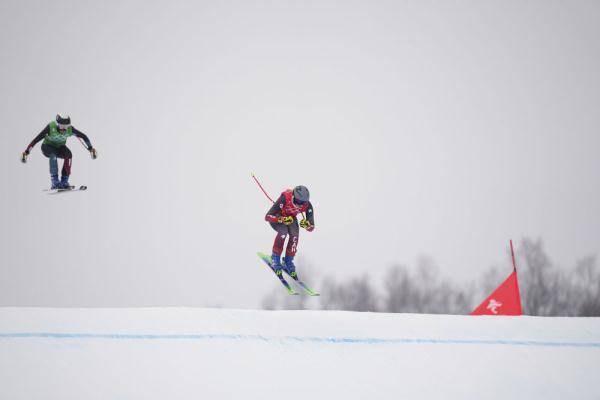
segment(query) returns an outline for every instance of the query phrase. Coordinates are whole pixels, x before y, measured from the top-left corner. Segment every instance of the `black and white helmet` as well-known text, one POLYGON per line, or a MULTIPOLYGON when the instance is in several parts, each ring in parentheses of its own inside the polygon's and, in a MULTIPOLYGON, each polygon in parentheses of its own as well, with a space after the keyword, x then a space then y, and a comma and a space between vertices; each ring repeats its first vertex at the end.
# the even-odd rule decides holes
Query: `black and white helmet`
POLYGON ((306 203, 309 201, 310 195, 309 190, 304 186, 299 185, 301 186, 296 186, 293 191, 294 203, 301 205, 306 203))
POLYGON ((66 129, 71 126, 71 121, 70 116, 62 116, 61 114, 57 114, 56 117, 56 121, 58 125, 59 129, 66 129))

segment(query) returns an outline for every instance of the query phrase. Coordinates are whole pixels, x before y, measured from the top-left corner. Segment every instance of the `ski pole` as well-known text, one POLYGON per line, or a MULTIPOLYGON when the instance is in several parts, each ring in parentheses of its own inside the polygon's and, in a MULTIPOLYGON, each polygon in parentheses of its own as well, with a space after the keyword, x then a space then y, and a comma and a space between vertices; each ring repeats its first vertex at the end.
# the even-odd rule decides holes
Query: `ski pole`
POLYGON ((88 151, 90 151, 91 157, 93 159, 97 158, 96 157, 96 153, 95 150, 92 154, 92 151, 93 147, 88 148, 86 144, 85 144, 81 138, 77 137, 77 138, 84 148, 88 151))
POLYGON ((251 175, 254 180, 265 195, 273 204, 274 202, 274 201, 267 193, 254 174, 255 173, 251 173, 251 175))
POLYGON ((77 138, 82 145, 86 150, 88 150, 87 146, 86 146, 80 137, 77 137, 77 138))

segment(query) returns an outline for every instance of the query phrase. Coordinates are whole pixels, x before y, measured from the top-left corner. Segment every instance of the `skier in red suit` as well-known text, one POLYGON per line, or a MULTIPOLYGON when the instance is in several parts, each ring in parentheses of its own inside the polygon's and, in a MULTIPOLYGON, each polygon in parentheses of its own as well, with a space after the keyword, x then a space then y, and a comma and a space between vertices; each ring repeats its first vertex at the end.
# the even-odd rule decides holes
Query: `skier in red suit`
POLYGON ((297 186, 293 190, 289 189, 284 191, 268 212, 265 219, 277 233, 272 250, 272 266, 277 275, 281 276, 283 268, 292 277, 296 277, 295 267, 293 260, 297 250, 299 235, 299 226, 311 232, 315 229, 314 220, 313 207, 309 200, 310 194, 307 188, 303 186, 297 186), (285 240, 288 235, 289 237, 285 256, 282 264, 281 259, 281 255, 283 251, 285 240), (307 216, 299 222, 296 217, 299 213, 307 216))

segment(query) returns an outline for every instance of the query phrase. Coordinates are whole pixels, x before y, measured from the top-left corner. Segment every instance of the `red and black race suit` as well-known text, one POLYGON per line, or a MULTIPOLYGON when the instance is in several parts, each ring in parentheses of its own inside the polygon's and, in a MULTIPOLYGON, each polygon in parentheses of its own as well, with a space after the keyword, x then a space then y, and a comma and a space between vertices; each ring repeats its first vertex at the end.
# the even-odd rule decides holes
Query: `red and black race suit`
POLYGON ((312 227, 314 224, 314 216, 312 203, 308 202, 300 206, 293 203, 293 194, 292 190, 286 190, 281 195, 273 205, 266 215, 265 219, 277 233, 272 250, 274 254, 282 254, 286 237, 290 236, 286 250, 286 256, 294 256, 296 252, 299 238, 299 228, 296 216, 299 213, 306 213, 306 217, 312 227), (294 220, 289 226, 282 223, 278 223, 278 217, 293 216, 294 220))

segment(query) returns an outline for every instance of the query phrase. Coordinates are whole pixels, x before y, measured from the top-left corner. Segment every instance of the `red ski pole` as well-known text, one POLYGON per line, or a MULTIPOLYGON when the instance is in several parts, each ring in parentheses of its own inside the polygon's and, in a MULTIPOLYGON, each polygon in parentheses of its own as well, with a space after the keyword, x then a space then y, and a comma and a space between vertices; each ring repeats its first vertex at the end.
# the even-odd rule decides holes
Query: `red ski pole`
POLYGON ((274 201, 267 193, 256 177, 252 172, 251 175, 254 180, 265 195, 273 204, 274 202, 274 201))

